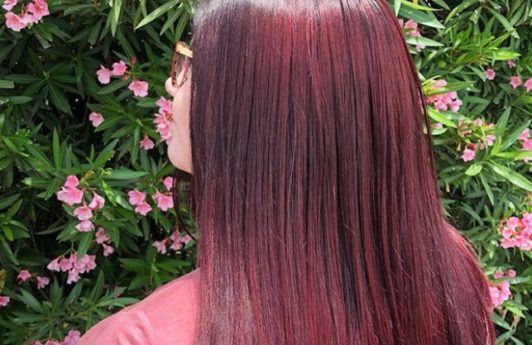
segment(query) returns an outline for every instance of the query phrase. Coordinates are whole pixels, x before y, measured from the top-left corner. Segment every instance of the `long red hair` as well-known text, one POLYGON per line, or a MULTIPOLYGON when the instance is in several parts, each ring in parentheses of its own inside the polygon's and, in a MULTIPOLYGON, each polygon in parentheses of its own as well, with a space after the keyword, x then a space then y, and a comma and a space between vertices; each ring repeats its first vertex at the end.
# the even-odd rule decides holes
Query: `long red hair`
POLYGON ((202 0, 197 7, 193 23, 193 41, 191 127, 193 173, 190 186, 193 213, 199 231, 198 264, 201 273, 197 345, 347 345, 478 345, 495 344, 488 282, 471 246, 445 218, 439 192, 429 120, 419 77, 396 17, 385 0, 234 0, 230 1, 202 0))

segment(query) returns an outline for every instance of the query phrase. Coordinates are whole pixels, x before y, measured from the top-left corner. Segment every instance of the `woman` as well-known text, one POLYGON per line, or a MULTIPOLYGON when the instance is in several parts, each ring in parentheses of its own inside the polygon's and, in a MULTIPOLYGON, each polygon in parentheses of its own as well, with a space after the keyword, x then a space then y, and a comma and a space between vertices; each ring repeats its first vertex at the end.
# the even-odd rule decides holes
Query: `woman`
POLYGON ((159 288, 146 299, 97 324, 83 337, 79 345, 96 344, 255 344, 466 345, 495 344, 495 332, 490 317, 491 310, 488 283, 469 243, 445 219, 440 201, 429 122, 420 82, 394 13, 384 0, 302 0, 288 1, 254 0, 222 1, 201 1, 194 18, 191 68, 182 68, 174 83, 167 79, 166 86, 173 99, 173 138, 168 147, 169 160, 179 169, 190 173, 194 216, 201 236, 198 243, 198 269, 159 288))

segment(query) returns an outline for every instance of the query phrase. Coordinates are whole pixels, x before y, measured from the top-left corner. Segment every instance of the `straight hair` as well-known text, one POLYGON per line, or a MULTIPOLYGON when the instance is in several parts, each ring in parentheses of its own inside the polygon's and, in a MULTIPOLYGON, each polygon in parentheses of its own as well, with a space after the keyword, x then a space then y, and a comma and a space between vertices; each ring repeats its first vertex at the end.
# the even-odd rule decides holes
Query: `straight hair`
POLYGON ((201 0, 196 10, 192 25, 194 59, 192 63, 190 122, 193 172, 190 178, 190 203, 199 234, 197 258, 200 276, 196 345, 404 345, 477 345, 496 344, 488 282, 471 244, 447 221, 440 198, 429 118, 420 80, 396 16, 385 0, 201 0))

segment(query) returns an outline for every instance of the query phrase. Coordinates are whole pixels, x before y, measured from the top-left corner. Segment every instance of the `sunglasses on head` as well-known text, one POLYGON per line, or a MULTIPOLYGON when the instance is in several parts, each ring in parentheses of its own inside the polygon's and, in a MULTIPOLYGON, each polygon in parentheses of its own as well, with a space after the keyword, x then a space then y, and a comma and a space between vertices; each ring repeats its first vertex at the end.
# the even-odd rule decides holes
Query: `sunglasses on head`
POLYGON ((172 63, 171 68, 171 73, 172 85, 177 88, 184 84, 184 83, 188 78, 188 72, 190 68, 193 55, 193 53, 188 44, 183 41, 178 41, 175 45, 172 63), (179 80, 177 79, 179 76, 179 80))

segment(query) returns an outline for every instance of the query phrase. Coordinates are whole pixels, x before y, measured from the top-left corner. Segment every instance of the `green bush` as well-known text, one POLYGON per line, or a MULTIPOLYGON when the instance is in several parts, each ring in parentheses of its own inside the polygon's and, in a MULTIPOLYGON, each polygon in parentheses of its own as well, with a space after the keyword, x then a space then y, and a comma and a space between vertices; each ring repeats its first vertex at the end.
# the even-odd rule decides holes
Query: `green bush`
MULTIPOLYGON (((110 1, 24 0, 12 7, 5 1, 0 29, 0 331, 2 344, 25 344, 53 339, 74 345, 78 336, 98 321, 149 294, 153 289, 195 268, 196 244, 183 230, 198 231, 183 199, 179 200, 185 223, 183 229, 176 227, 177 218, 170 195, 171 188, 186 188, 172 185, 173 166, 166 159, 164 117, 169 112, 163 81, 168 77, 174 41, 187 38, 196 5, 195 0, 110 1), (33 15, 32 24, 18 16, 28 4, 27 11, 33 15)), ((472 242, 492 284, 492 295, 497 306, 493 314, 500 344, 523 344, 531 338, 529 289, 531 285, 532 207, 530 112, 532 81, 530 42, 532 13, 529 1, 415 1, 389 1, 404 27, 404 34, 419 71, 430 109, 440 185, 445 209, 453 223, 472 242)))

